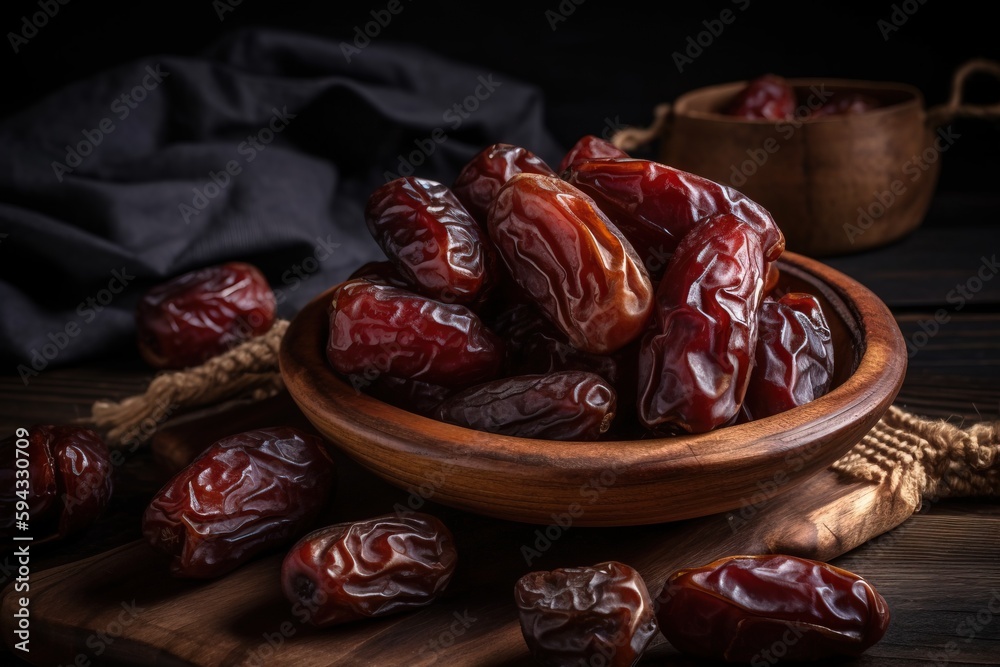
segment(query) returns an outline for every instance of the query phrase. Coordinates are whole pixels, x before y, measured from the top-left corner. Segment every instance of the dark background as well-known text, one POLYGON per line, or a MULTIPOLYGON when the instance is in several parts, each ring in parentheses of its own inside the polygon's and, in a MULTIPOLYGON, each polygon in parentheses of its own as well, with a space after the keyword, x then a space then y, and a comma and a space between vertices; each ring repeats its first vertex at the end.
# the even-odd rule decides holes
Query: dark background
MULTIPOLYGON (((585 133, 600 133, 608 122, 647 125, 653 105, 705 85, 747 78, 769 71, 788 76, 826 76, 904 82, 919 87, 929 107, 946 101, 953 71, 972 57, 1000 58, 996 26, 969 2, 866 2, 863 9, 846 8, 839 3, 797 3, 791 8, 757 0, 719 0, 701 3, 632 3, 606 0, 481 3, 448 3, 417 0, 399 0, 403 7, 377 39, 416 44, 447 57, 540 86, 545 91, 549 129, 566 146, 585 133), (679 73, 671 54, 680 52, 726 8, 737 18, 679 73), (878 21, 890 21, 894 12, 907 20, 885 37, 878 21), (553 29, 546 11, 559 12, 573 10, 553 29)), ((5 39, 0 48, 4 69, 0 116, 17 110, 66 83, 139 56, 163 53, 195 55, 229 29, 262 25, 351 40, 356 27, 372 20, 370 12, 384 9, 389 0, 309 3, 226 0, 191 2, 91 2, 71 0, 15 55, 6 33, 21 30, 21 17, 39 12, 38 0, 4 2, 0 22, 5 39), (218 12, 227 2, 240 2, 229 11, 218 12)), ((963 119, 955 129, 976 136, 976 141, 959 141, 944 158, 940 191, 991 194, 1000 172, 995 163, 1000 147, 1000 125, 994 122, 963 119)), ((982 102, 1000 100, 1000 84, 980 75, 970 82, 969 99, 982 102)))

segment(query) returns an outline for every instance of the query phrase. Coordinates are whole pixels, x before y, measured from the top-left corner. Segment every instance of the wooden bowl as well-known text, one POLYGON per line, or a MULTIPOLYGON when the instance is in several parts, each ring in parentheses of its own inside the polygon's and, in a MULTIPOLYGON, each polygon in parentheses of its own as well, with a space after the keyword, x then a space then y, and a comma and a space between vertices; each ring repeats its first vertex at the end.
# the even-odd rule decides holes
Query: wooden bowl
POLYGON ((316 428, 350 456, 388 482, 411 491, 414 509, 426 499, 493 517, 540 524, 571 521, 580 526, 640 525, 677 520, 735 509, 793 489, 800 482, 829 465, 862 438, 889 407, 901 386, 907 362, 905 343, 890 312, 880 300, 857 282, 818 262, 787 252, 780 261, 782 287, 817 295, 830 323, 836 348, 835 388, 816 401, 776 416, 699 435, 631 441, 559 442, 494 435, 431 420, 389 405, 356 391, 332 371, 325 357, 330 291, 319 296, 294 317, 280 349, 280 368, 290 394, 316 428))
POLYGON ((843 254, 883 245, 909 233, 923 221, 937 183, 941 150, 949 146, 940 140, 935 148, 940 114, 927 114, 921 94, 915 87, 896 83, 826 79, 788 79, 800 103, 794 120, 782 121, 742 119, 720 113, 748 82, 736 82, 696 89, 676 99, 663 131, 660 160, 669 165, 734 187, 769 210, 786 236, 787 249, 815 257, 843 254), (878 100, 880 106, 867 112, 807 119, 808 109, 818 105, 826 98, 847 93, 859 93, 878 100))

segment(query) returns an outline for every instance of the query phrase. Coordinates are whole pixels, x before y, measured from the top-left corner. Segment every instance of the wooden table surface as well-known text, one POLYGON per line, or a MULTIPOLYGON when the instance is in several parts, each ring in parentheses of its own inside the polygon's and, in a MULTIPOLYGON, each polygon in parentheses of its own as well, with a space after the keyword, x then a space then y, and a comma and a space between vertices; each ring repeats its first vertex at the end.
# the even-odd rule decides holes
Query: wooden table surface
MULTIPOLYGON (((905 240, 884 249, 825 261, 871 287, 891 307, 910 346, 909 369, 897 405, 926 416, 940 417, 956 423, 1000 419, 1000 267, 996 263, 1000 248, 1000 226, 995 225, 997 202, 973 202, 938 196, 926 224, 905 240)), ((931 503, 897 529, 835 560, 838 565, 863 573, 893 599, 893 625, 887 637, 853 665, 1000 665, 1000 502, 996 499, 967 499, 931 503)), ((11 371, 0 378, 0 436, 39 422, 63 422, 87 415, 94 399, 123 397, 142 390, 152 375, 130 350, 118 357, 71 368, 47 370, 25 387, 11 371)), ((34 553, 32 572, 97 554, 139 538, 139 515, 165 476, 147 450, 132 452, 117 473, 115 496, 107 514, 81 539, 34 553)), ((13 576, 13 558, 8 554, 0 564, 0 584, 7 585, 13 576)), ((0 654, 2 664, 26 664, 7 654, 0 654)), ((661 664, 654 655, 641 664, 661 664)))

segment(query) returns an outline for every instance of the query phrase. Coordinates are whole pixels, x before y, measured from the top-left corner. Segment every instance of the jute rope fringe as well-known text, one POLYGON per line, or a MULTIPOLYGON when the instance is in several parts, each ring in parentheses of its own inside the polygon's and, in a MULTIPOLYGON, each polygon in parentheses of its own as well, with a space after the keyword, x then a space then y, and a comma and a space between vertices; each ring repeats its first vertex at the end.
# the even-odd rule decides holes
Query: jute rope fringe
POLYGON ((832 469, 849 480, 888 483, 890 491, 917 505, 921 498, 934 499, 951 497, 1000 495, 1000 422, 978 423, 965 430, 941 420, 927 420, 892 406, 871 431, 844 456, 832 465, 832 469))
POLYGON ((244 397, 260 400, 276 394, 284 387, 278 365, 278 352, 281 340, 289 324, 288 320, 278 320, 266 334, 248 341, 196 367, 157 375, 143 394, 127 398, 119 402, 99 401, 93 405, 90 422, 99 428, 107 430, 108 443, 113 446, 146 441, 155 431, 156 423, 185 410, 212 405, 228 400, 244 397), (151 420, 155 423, 153 428, 141 428, 143 424, 151 420))
MULTIPOLYGON (((893 406, 864 438, 831 467, 847 480, 887 484, 889 491, 917 506, 922 498, 1000 495, 1000 422, 980 423, 965 430, 942 421, 924 419, 893 406)), ((278 349, 289 322, 280 319, 267 334, 249 341, 197 367, 180 371, 162 373, 153 379, 145 393, 116 402, 99 401, 93 405, 91 423, 108 432, 109 445, 140 443, 152 436, 160 422, 182 411, 243 397, 259 400, 276 394, 283 388, 278 361, 278 349), (152 428, 143 428, 144 424, 151 421, 152 428)))

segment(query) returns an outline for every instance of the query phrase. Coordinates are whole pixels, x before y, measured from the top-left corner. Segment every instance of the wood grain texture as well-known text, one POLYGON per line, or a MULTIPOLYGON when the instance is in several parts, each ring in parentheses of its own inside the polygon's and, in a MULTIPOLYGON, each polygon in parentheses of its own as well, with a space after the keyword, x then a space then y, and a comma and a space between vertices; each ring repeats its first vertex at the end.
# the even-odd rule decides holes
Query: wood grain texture
POLYGON ((475 431, 417 416, 365 395, 338 378, 329 367, 324 351, 328 330, 329 291, 306 306, 292 322, 281 345, 280 362, 287 388, 305 415, 323 435, 382 478, 403 487, 433 481, 436 497, 443 503, 494 517, 544 524, 555 514, 581 508, 581 496, 600 485, 599 495, 576 519, 579 525, 639 525, 701 516, 741 506, 743 499, 760 492, 759 480, 782 478, 781 492, 829 465, 867 433, 893 401, 905 374, 905 350, 899 330, 885 306, 859 283, 812 260, 788 252, 780 262, 782 288, 816 294, 829 320, 835 347, 835 389, 808 404, 769 418, 696 435, 634 441, 558 442, 504 436, 475 431))
MULTIPOLYGON (((895 515, 869 510, 886 506, 870 503, 879 490, 869 485, 843 485, 829 472, 808 479, 795 492, 748 506, 747 511, 657 526, 605 529, 585 528, 574 525, 539 527, 493 520, 429 503, 421 508, 439 515, 453 530, 460 555, 460 568, 442 599, 430 607, 404 615, 321 630, 309 628, 279 592, 280 553, 259 559, 214 582, 177 581, 167 574, 165 560, 139 541, 102 555, 36 574, 32 586, 33 628, 39 641, 30 658, 34 664, 70 664, 81 655, 123 664, 202 665, 272 664, 293 665, 532 665, 520 634, 512 598, 513 582, 527 571, 617 559, 637 567, 655 594, 673 570, 733 553, 758 553, 774 549, 829 559, 903 520, 912 508, 895 515)), ((401 492, 343 461, 342 476, 350 485, 338 495, 349 512, 389 510, 395 502, 408 502, 401 492)), ((663 664, 674 652, 666 645, 654 650, 644 664, 663 664)), ((5 619, 13 610, 15 594, 8 587, 3 600, 5 619)))

